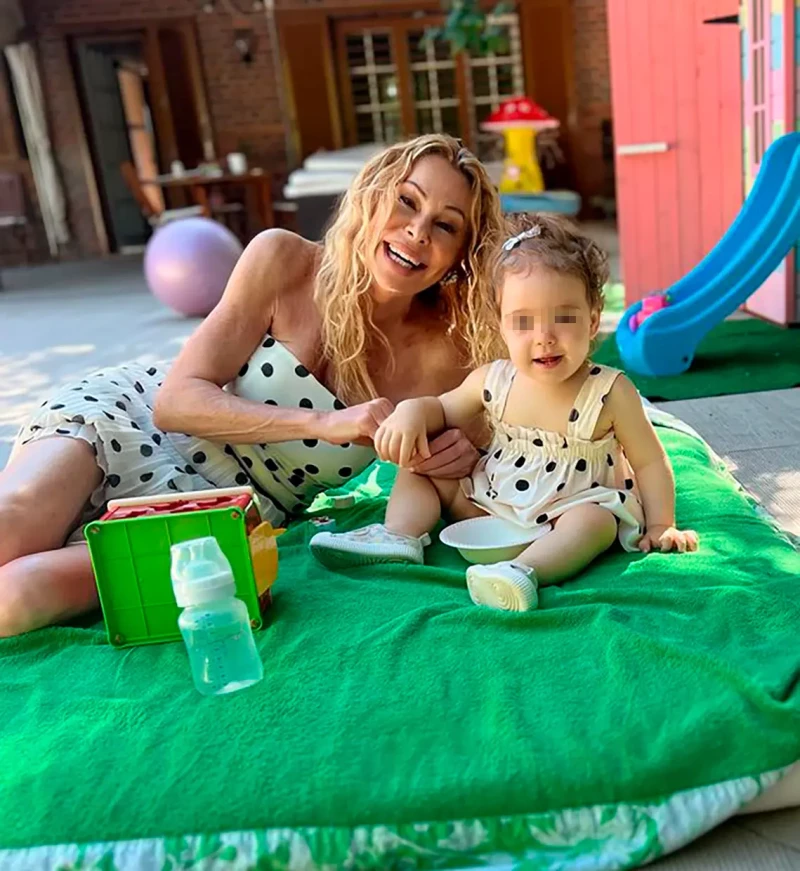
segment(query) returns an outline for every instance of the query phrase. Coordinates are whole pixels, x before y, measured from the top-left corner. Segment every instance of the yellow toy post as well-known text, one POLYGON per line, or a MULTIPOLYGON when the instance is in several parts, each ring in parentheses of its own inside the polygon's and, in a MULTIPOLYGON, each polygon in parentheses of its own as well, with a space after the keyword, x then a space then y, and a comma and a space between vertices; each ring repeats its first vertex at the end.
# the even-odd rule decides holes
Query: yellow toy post
POLYGON ((499 187, 501 193, 540 193, 544 191, 544 182, 536 151, 536 135, 540 130, 560 127, 560 122, 527 97, 507 99, 481 126, 483 130, 503 133, 505 142, 505 152, 504 171, 499 187))
POLYGON ((276 538, 286 531, 282 528, 274 529, 269 521, 264 521, 249 532, 248 539, 254 577, 259 598, 265 597, 277 577, 278 569, 278 554, 276 538))

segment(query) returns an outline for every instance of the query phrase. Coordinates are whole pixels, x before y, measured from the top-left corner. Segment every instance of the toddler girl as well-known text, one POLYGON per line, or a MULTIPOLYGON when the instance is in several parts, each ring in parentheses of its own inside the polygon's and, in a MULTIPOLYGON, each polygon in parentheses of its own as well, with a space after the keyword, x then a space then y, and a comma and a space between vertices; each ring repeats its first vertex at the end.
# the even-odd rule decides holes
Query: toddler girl
POLYGON ((675 528, 674 481, 668 459, 645 413, 638 390, 620 371, 590 362, 590 347, 598 332, 608 271, 605 254, 562 218, 542 215, 516 215, 510 222, 512 235, 496 256, 494 282, 499 291, 500 325, 510 359, 497 360, 473 371, 458 388, 441 396, 401 401, 377 431, 374 441, 379 456, 400 466, 383 523, 341 534, 322 532, 311 538, 311 549, 321 562, 332 567, 381 562, 423 562, 423 549, 443 510, 456 521, 490 514, 531 530, 531 543, 515 560, 467 568, 467 584, 474 603, 505 610, 525 610, 537 606, 537 586, 562 582, 587 566, 618 539, 626 551, 695 551, 698 545, 697 534, 675 528), (492 443, 469 477, 457 482, 414 475, 414 465, 428 455, 428 436, 447 427, 465 428, 483 408, 493 431, 492 443))

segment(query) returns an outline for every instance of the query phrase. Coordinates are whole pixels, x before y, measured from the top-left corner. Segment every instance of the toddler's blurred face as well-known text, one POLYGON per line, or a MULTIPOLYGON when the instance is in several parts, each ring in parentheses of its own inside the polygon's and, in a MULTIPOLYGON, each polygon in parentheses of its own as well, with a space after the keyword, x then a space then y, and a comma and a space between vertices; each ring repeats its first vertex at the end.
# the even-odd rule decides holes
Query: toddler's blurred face
POLYGON ((591 310, 583 281, 576 276, 557 272, 535 265, 529 272, 507 274, 501 293, 501 330, 509 351, 510 357, 518 371, 535 380, 553 384, 564 382, 577 372, 588 357, 592 339, 597 335, 601 313, 591 310))

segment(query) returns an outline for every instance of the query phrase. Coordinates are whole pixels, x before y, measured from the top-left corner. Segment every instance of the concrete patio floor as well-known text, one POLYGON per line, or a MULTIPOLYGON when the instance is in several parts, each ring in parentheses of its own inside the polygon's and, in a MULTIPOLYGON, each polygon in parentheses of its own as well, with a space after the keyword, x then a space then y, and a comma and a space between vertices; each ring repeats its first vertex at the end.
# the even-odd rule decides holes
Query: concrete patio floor
MULTIPOLYGON (((32 411, 59 385, 84 376, 85 372, 133 359, 148 363, 173 358, 198 321, 180 318, 159 304, 145 289, 139 257, 120 257, 97 261, 6 271, 0 296, 0 469, 6 463, 16 431, 32 411)), ((783 527, 800 535, 800 389, 667 403, 661 406, 692 424, 727 461, 740 483, 757 496, 783 527)), ((655 865, 663 871, 800 871, 800 809, 735 818, 681 852, 655 865)))
POLYGON ((150 363, 173 358, 200 320, 180 317, 158 303, 148 291, 143 279, 141 257, 131 256, 92 261, 4 271, 0 300, 0 469, 5 464, 18 429, 39 404, 60 385, 82 377, 84 373, 128 360, 150 363))

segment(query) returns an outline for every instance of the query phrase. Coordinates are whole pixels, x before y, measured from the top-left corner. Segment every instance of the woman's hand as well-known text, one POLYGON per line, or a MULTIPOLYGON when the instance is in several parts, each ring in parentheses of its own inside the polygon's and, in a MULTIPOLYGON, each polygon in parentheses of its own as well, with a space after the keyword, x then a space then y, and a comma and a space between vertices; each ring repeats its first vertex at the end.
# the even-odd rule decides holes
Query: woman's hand
POLYGON ((671 526, 653 526, 647 528, 638 546, 640 551, 647 553, 654 549, 659 550, 664 553, 676 550, 681 553, 697 551, 699 543, 699 538, 696 532, 692 530, 679 530, 671 526))
POLYGON ((354 443, 368 446, 372 446, 374 438, 380 426, 394 412, 394 407, 391 401, 385 398, 378 398, 341 410, 327 413, 323 426, 324 439, 333 444, 340 444, 354 443))
POLYGON ((425 458, 430 456, 427 435, 427 417, 423 400, 407 400, 400 403, 394 411, 381 425, 375 437, 375 449, 381 459, 403 467, 407 467, 413 458, 425 458))
POLYGON ((480 456, 476 448, 460 429, 448 429, 432 440, 428 444, 430 455, 426 458, 416 458, 411 468, 415 473, 431 477, 450 479, 458 479, 468 476, 472 471, 480 456))

